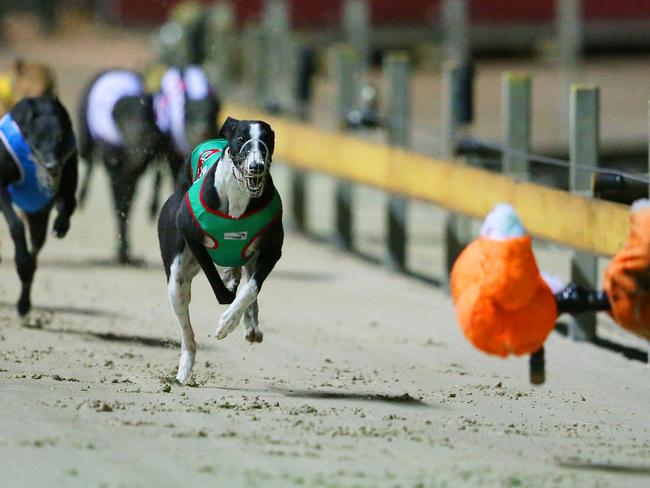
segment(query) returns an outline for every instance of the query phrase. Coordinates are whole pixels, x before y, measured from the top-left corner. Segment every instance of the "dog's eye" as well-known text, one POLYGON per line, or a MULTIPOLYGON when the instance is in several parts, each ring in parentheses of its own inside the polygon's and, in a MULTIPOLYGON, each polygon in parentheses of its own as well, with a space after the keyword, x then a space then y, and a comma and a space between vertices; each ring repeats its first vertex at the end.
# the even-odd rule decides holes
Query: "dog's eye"
POLYGON ((237 142, 243 143, 245 139, 244 138, 243 136, 238 136, 237 140, 239 141, 237 142))

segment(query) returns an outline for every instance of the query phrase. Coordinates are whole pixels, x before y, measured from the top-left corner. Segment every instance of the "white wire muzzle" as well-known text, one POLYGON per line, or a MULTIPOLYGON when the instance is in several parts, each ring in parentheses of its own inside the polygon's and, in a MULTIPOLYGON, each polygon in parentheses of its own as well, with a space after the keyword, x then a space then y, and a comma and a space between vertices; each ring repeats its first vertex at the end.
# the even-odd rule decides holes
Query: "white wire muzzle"
POLYGON ((252 197, 258 197, 262 195, 270 168, 271 163, 270 152, 266 144, 261 139, 248 139, 241 147, 237 154, 233 154, 229 147, 228 152, 233 162, 232 172, 239 185, 240 189, 247 192, 252 197), (254 141, 256 141, 263 146, 264 152, 256 151, 245 153, 244 148, 254 141), (254 167, 256 171, 252 171, 250 162, 244 166, 250 154, 254 155, 259 154, 259 158, 254 158, 251 162, 255 161, 257 163, 254 167), (260 171, 260 161, 262 167, 260 171))

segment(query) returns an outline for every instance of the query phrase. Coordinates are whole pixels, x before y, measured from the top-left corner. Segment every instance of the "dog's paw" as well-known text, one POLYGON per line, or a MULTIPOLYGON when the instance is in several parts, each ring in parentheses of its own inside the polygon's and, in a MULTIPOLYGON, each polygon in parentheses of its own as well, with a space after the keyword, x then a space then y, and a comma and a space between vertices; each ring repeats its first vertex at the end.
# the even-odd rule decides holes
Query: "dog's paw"
POLYGON ((63 238, 67 233, 70 227, 70 221, 69 217, 62 215, 58 215, 53 225, 53 232, 56 238, 63 238))
POLYGON ((263 340, 263 332, 258 328, 249 328, 246 332, 245 338, 248 342, 253 343, 261 343, 263 340))
POLYGON ((176 381, 180 384, 185 386, 188 382, 190 377, 191 371, 187 370, 183 370, 182 372, 180 367, 176 376, 176 381))
POLYGON ((188 351, 183 351, 180 358, 178 371, 176 376, 176 380, 181 384, 184 385, 188 383, 191 373, 195 358, 195 354, 188 351))
POLYGON ((25 297, 21 297, 17 303, 17 307, 16 305, 18 315, 22 318, 26 317, 29 313, 31 310, 31 301, 28 295, 25 297))
POLYGON ((228 309, 221 315, 218 326, 216 330, 216 335, 217 339, 223 339, 236 328, 240 321, 241 315, 228 309))

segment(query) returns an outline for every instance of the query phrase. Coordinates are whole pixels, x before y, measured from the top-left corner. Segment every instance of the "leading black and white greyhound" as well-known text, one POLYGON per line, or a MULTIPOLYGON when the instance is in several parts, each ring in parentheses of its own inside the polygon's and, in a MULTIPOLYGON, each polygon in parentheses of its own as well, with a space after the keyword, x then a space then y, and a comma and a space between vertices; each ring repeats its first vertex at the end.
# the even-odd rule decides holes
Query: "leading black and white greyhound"
POLYGON ((23 99, 7 114, 0 121, 0 206, 8 224, 15 248, 15 261, 22 288, 17 307, 19 315, 25 316, 31 309, 31 288, 36 266, 37 255, 45 242, 50 212, 55 205, 58 213, 53 225, 53 234, 60 239, 65 236, 70 226, 70 218, 76 207, 77 167, 77 147, 69 115, 57 98, 44 96, 23 99), (31 248, 27 244, 24 221, 28 226, 31 248), (18 217, 18 210, 23 218, 18 217))
MULTIPOLYGON (((280 202, 269 171, 274 147, 274 132, 268 124, 262 121, 241 121, 228 118, 220 130, 220 137, 226 140, 217 161, 201 176, 200 169, 204 154, 199 154, 199 170, 192 165, 193 157, 187 161, 179 173, 175 192, 165 203, 159 216, 158 231, 161 253, 167 277, 169 299, 180 326, 182 335, 181 350, 177 379, 182 385, 188 381, 195 359, 196 345, 188 311, 190 300, 192 279, 200 270, 204 272, 219 303, 230 305, 220 317, 216 331, 217 338, 222 339, 236 328, 243 315, 246 328, 246 339, 251 342, 262 342, 263 335, 259 327, 257 297, 265 280, 281 256, 284 234, 281 216, 281 204, 268 223, 254 236, 248 236, 246 262, 242 266, 225 268, 221 279, 209 250, 226 244, 229 238, 245 238, 237 233, 208 234, 192 208, 189 196, 192 185, 199 185, 200 203, 205 212, 236 221, 265 211, 272 201, 280 202), (236 295, 243 268, 246 283, 236 295)), ((211 155, 217 150, 204 152, 211 155)))

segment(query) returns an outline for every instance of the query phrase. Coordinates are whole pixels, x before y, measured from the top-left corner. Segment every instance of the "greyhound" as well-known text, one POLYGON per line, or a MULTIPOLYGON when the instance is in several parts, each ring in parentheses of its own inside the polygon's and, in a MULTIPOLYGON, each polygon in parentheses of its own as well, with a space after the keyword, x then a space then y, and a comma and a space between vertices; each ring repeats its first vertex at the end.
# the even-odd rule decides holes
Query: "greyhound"
POLYGON ((145 92, 144 83, 140 75, 134 71, 113 69, 102 72, 89 83, 81 99, 79 115, 79 151, 88 168, 85 175, 80 194, 80 202, 82 206, 87 198, 92 170, 96 161, 102 162, 109 176, 118 228, 118 261, 124 264, 131 263, 128 233, 128 220, 138 182, 152 161, 157 157, 167 158, 173 151, 169 140, 156 125, 154 112, 153 97, 145 92))
POLYGON ((27 61, 17 57, 14 61, 8 71, 0 73, 0 116, 6 115, 15 103, 26 97, 49 96, 56 96, 56 82, 54 74, 51 68, 45 64, 27 61))
MULTIPOLYGON (((90 82, 82 97, 79 116, 79 138, 80 154, 88 166, 80 194, 80 203, 84 203, 87 196, 94 160, 101 161, 109 174, 118 228, 118 261, 125 264, 131 262, 128 233, 128 219, 139 179, 155 161, 165 161, 175 176, 189 152, 188 144, 198 142, 217 133, 216 120, 219 107, 218 100, 203 77, 201 68, 189 67, 183 70, 171 69, 164 75, 161 92, 153 94, 146 93, 143 78, 135 71, 114 69, 101 73, 90 82)), ((162 174, 158 166, 150 210, 150 215, 157 213, 162 174)))
POLYGON ((158 232, 161 253, 168 284, 168 297, 181 329, 181 350, 177 379, 182 385, 188 382, 195 359, 196 345, 188 311, 192 279, 200 270, 204 272, 219 303, 230 305, 221 316, 216 331, 217 338, 222 339, 235 329, 244 315, 246 330, 245 338, 250 342, 262 342, 263 334, 259 326, 257 297, 265 280, 281 256, 284 237, 281 200, 269 173, 274 147, 274 132, 267 123, 260 121, 240 121, 229 117, 220 130, 220 139, 209 140, 197 146, 179 173, 175 191, 164 204, 159 217, 158 232), (236 296, 243 270, 248 281, 236 296), (224 267, 223 281, 214 264, 224 267))
POLYGON ((76 207, 77 167, 77 147, 69 115, 57 98, 51 97, 22 98, 10 112, 0 119, 0 206, 8 224, 15 247, 15 263, 23 287, 16 307, 20 316, 25 316, 31 309, 31 288, 36 267, 37 255, 45 242, 50 212, 55 205, 58 213, 53 225, 53 234, 60 239, 65 236, 70 226, 70 218, 76 207), (31 248, 27 247, 24 220, 29 230, 31 248), (23 220, 16 214, 16 207, 22 215, 23 220))

